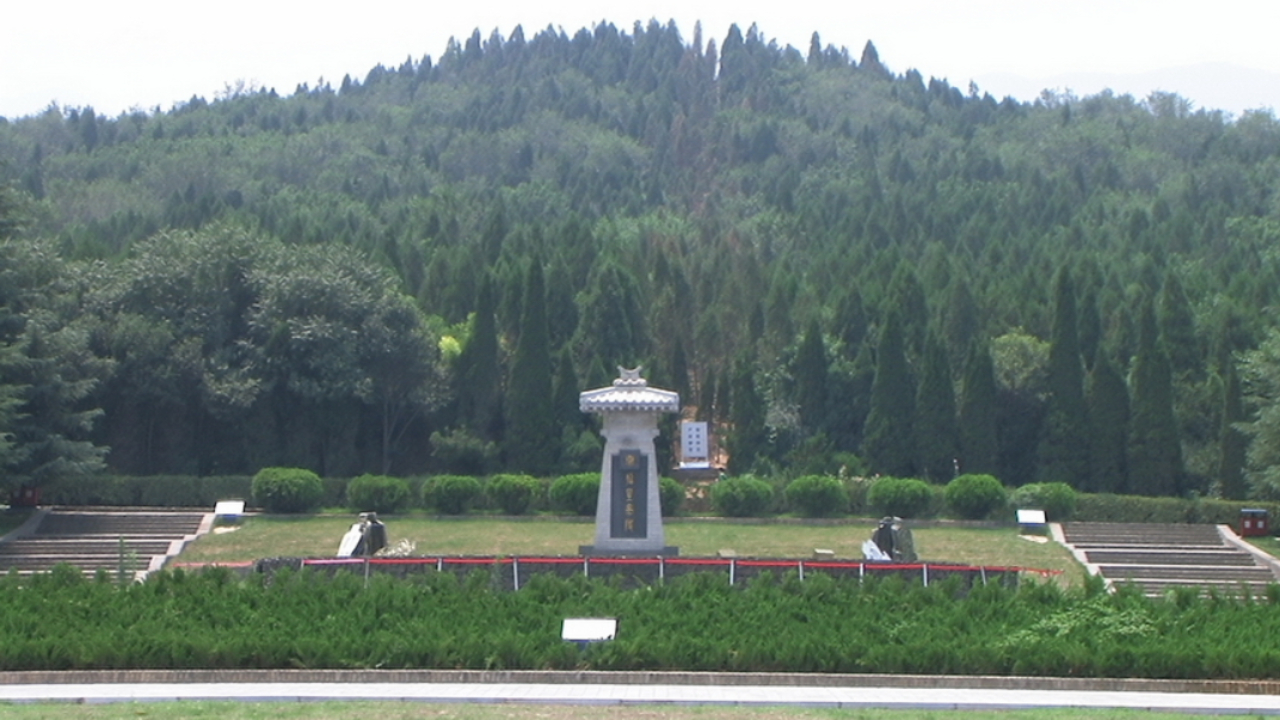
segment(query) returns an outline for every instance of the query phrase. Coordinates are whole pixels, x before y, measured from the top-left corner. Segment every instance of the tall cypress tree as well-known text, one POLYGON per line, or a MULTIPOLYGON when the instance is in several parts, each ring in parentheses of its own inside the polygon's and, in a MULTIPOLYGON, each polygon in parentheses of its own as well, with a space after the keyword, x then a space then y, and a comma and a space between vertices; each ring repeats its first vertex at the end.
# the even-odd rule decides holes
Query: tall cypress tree
POLYGON ((922 353, 924 340, 929 321, 928 307, 924 288, 913 264, 904 259, 895 270, 889 291, 889 306, 898 317, 904 342, 904 353, 916 358, 922 353))
POLYGON ((1093 289, 1081 292, 1081 301, 1079 305, 1078 330, 1081 354, 1086 364, 1088 370, 1092 370, 1094 362, 1097 358, 1102 336, 1101 320, 1098 309, 1097 294, 1093 289))
POLYGON ((1160 339, 1168 356, 1173 374, 1178 377, 1200 377, 1204 367, 1194 320, 1194 312, 1177 275, 1171 272, 1166 277, 1161 289, 1158 318, 1160 339))
POLYGON ((520 331, 512 363, 507 396, 507 431, 504 446, 508 468, 534 474, 548 475, 555 467, 558 444, 558 428, 553 427, 554 410, 552 402, 552 366, 548 340, 544 278, 540 262, 535 258, 530 265, 522 301, 520 331))
POLYGON ((863 299, 856 287, 849 287, 836 304, 834 323, 834 333, 839 342, 839 351, 847 358, 851 359, 855 357, 863 345, 868 329, 868 319, 863 299))
POLYGON ((492 441, 500 438, 502 421, 502 383, 492 283, 485 277, 480 288, 467 344, 458 356, 456 364, 458 420, 479 438, 492 441))
POLYGON ((1228 360, 1224 365, 1223 400, 1222 418, 1219 439, 1219 458, 1218 477, 1222 497, 1226 499, 1241 500, 1247 498, 1248 492, 1244 471, 1247 459, 1248 437, 1236 424, 1247 420, 1243 407, 1241 387, 1238 374, 1232 361, 1228 360))
POLYGON ((760 457, 766 454, 768 435, 766 420, 767 407, 764 399, 757 388, 753 364, 748 358, 740 358, 734 365, 731 381, 729 404, 730 431, 726 440, 726 448, 729 453, 729 470, 734 473, 748 472, 760 457))
POLYGON ((912 476, 917 471, 912 426, 915 402, 915 394, 905 354, 901 322, 896 313, 890 310, 882 328, 877 347, 875 377, 872 384, 870 410, 864 426, 862 453, 871 471, 894 476, 912 476))
POLYGON ((960 408, 961 469, 963 473, 996 474, 999 469, 997 423, 997 390, 993 363, 988 345, 984 342, 973 342, 964 371, 960 408))
POLYGON ((949 356, 958 359, 968 359, 970 347, 980 331, 979 311, 969 287, 969 283, 960 277, 954 277, 950 284, 946 302, 941 311, 942 315, 943 331, 949 356))
POLYGON ((1124 493, 1128 491, 1126 448, 1128 440, 1130 416, 1130 406, 1128 389, 1123 378, 1104 352, 1099 351, 1088 378, 1086 397, 1091 430, 1090 448, 1091 469, 1090 482, 1083 489, 1093 492, 1124 493))
POLYGON ((716 418, 717 379, 714 367, 707 369, 700 383, 697 407, 697 421, 713 422, 716 418))
POLYGON ((1172 374, 1169 361, 1159 340, 1154 311, 1148 300, 1143 304, 1139 329, 1139 346, 1132 375, 1132 410, 1127 457, 1131 492, 1144 495, 1159 496, 1175 495, 1179 490, 1183 473, 1181 449, 1174 412, 1172 374))
POLYGON ((672 387, 679 395, 681 403, 685 405, 692 405, 695 401, 691 391, 688 362, 683 343, 677 336, 672 355, 671 373, 672 377, 672 387))
POLYGON ((1089 474, 1087 415, 1084 399, 1083 370, 1078 334, 1078 319, 1074 286, 1068 271, 1064 268, 1059 272, 1055 285, 1055 302, 1048 370, 1049 397, 1044 432, 1039 443, 1037 477, 1041 482, 1064 482, 1078 488, 1086 484, 1089 474))
POLYGON ((796 398, 800 420, 802 427, 811 434, 824 433, 828 428, 828 362, 825 345, 817 321, 812 321, 806 331, 794 362, 794 375, 796 386, 796 398))
POLYGON ((951 370, 944 343, 932 332, 926 337, 923 369, 916 397, 916 411, 914 427, 918 466, 926 478, 936 482, 946 481, 953 477, 960 452, 954 389, 951 380, 951 370))

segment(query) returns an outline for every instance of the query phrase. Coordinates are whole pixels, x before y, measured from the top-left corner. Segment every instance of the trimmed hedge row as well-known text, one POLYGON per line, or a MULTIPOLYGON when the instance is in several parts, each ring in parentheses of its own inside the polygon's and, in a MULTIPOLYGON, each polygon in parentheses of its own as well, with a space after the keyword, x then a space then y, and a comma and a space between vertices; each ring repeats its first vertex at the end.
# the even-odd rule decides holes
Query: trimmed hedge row
POLYGON ((1250 680, 1280 678, 1280 649, 1258 639, 1280 634, 1280 585, 1271 585, 1262 599, 1237 600, 1182 591, 1151 600, 1130 586, 1108 594, 1099 580, 1068 592, 1051 583, 1022 582, 1016 590, 997 583, 967 587, 957 578, 923 585, 896 577, 841 580, 824 574, 768 574, 731 586, 715 573, 695 573, 631 591, 608 581, 539 575, 516 591, 501 590, 488 569, 459 578, 445 571, 403 580, 379 573, 365 582, 357 573, 280 572, 240 579, 224 568, 195 573, 162 570, 139 584, 115 584, 105 572, 94 580, 66 565, 32 577, 0 576, 0 602, 7 622, 0 624, 0 671, 89 669, 284 668, 430 668, 508 670, 866 673, 1250 680), (613 641, 580 648, 561 639, 561 617, 604 615, 625 618, 625 629, 613 641))
MULTIPOLYGON (((830 476, 804 476, 791 481, 750 477, 746 499, 737 478, 727 478, 709 488, 718 513, 728 516, 768 516, 787 513, 808 517, 876 517, 892 515, 908 518, 962 517, 1012 520, 1013 509, 1031 507, 1045 509, 1050 520, 1237 524, 1242 507, 1266 509, 1280 526, 1280 503, 1077 493, 1064 483, 1030 484, 1007 491, 1005 502, 997 502, 998 493, 989 481, 980 481, 987 500, 967 498, 970 492, 907 478, 838 478, 830 476)), ((391 513, 417 507, 455 514, 475 510, 513 514, 544 511, 593 516, 599 485, 598 473, 584 473, 551 479, 537 479, 519 475, 498 475, 487 480, 466 476, 433 476, 403 479, 369 475, 353 479, 321 478, 321 497, 314 507, 336 507, 391 513)), ((218 500, 243 499, 262 507, 263 503, 253 492, 253 476, 115 476, 107 475, 42 487, 42 504, 55 505, 186 507, 212 507, 218 500)), ((660 490, 665 516, 684 499, 684 486, 670 478, 661 478, 660 490)))

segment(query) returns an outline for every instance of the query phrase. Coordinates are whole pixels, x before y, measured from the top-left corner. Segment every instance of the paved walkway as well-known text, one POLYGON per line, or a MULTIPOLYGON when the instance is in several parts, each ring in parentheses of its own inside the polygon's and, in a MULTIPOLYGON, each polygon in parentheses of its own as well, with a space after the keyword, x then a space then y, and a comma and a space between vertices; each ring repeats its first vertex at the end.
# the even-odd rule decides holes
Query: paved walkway
MULTIPOLYGON (((759 684, 739 684, 744 678, 738 676, 732 684, 512 682, 106 682, 0 683, 0 703, 51 702, 96 703, 190 700, 282 701, 361 700, 446 703, 503 703, 595 705, 645 705, 658 704, 752 706, 786 706, 847 709, 870 708, 945 710, 1007 710, 1037 708, 1122 708, 1197 713, 1280 715, 1280 696, 1272 694, 982 687, 784 686, 770 683, 768 676, 761 676, 759 684)), ((1010 685, 1023 684, 1012 678, 1010 685)))

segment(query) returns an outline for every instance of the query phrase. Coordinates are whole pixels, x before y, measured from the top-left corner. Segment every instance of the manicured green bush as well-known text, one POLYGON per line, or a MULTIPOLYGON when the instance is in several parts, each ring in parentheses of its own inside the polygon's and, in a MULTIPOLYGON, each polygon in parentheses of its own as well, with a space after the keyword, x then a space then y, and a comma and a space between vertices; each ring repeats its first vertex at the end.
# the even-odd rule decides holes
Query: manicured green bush
POLYGON ((274 467, 261 469, 254 477, 252 487, 254 500, 270 513, 300 513, 312 510, 319 506, 324 495, 324 485, 320 477, 315 473, 307 469, 274 467))
POLYGON ((445 514, 454 515, 464 514, 482 494, 482 486, 479 480, 473 476, 450 475, 440 475, 429 478, 423 486, 424 505, 433 507, 445 514))
POLYGON ((430 565, 401 579, 384 568, 366 579, 360 570, 280 570, 241 576, 225 568, 160 570, 138 584, 91 578, 67 564, 34 576, 0 575, 0 672, 56 670, 336 668, 627 671, 866 673, 1125 678, 1272 680, 1280 676, 1275 652, 1256 640, 1280 634, 1280 584, 1248 600, 1183 591, 1166 598, 1146 598, 1130 587, 1108 594, 1100 581, 1068 591, 1051 582, 1024 581, 1015 589, 996 582, 966 586, 959 577, 923 583, 900 576, 838 577, 821 572, 762 576, 729 584, 723 572, 697 572, 671 577, 659 585, 635 588, 605 579, 535 575, 517 591, 504 590, 488 567, 461 578, 430 565), (628 632, 611 643, 579 651, 537 618, 569 617, 593 608, 626 615, 628 632), (679 618, 681 632, 671 632, 672 618, 679 618))
POLYGON ((395 513, 404 509, 410 504, 411 492, 409 484, 406 480, 394 477, 366 474, 353 479, 348 484, 346 490, 347 506, 356 512, 373 511, 379 513, 395 513))
POLYGON ((599 473, 579 473, 559 477, 552 483, 549 493, 553 509, 571 512, 576 515, 591 516, 596 513, 601 477, 599 473))
POLYGON ((466 429, 454 429, 444 432, 437 431, 431 434, 429 441, 433 456, 447 473, 477 476, 486 474, 498 468, 499 452, 496 443, 480 439, 466 429))
POLYGON ((521 515, 529 511, 543 487, 538 479, 528 475, 508 474, 500 474, 491 477, 485 487, 485 492, 494 505, 507 515, 521 515))
POLYGON ((921 480, 909 478, 886 477, 876 480, 867 493, 867 504, 876 515, 908 518, 924 516, 929 509, 933 496, 933 490, 929 484, 921 480))
POLYGON ((51 505, 80 505, 146 507, 212 507, 217 501, 232 499, 249 500, 252 496, 253 477, 248 475, 230 476, 161 475, 145 476, 95 475, 70 479, 62 479, 42 487, 42 502, 51 505))
POLYGON ((685 488, 682 483, 672 478, 662 476, 659 480, 659 491, 661 512, 663 516, 669 517, 677 514, 685 498, 685 488))
POLYGON ((807 517, 817 518, 841 515, 848 511, 849 503, 849 494, 840 479, 827 475, 806 475, 795 479, 785 487, 785 496, 789 507, 807 517))
POLYGON ((1033 483, 1021 486, 1012 492, 1010 502, 1015 509, 1039 509, 1045 512, 1047 520, 1052 522, 1070 520, 1075 513, 1077 502, 1077 492, 1066 483, 1055 482, 1053 483, 1033 483))
POLYGON ((764 515, 769 509, 774 496, 773 488, 766 482, 751 475, 745 475, 723 479, 712 486, 711 495, 713 505, 720 514, 729 517, 758 517, 764 515))
POLYGON ((1007 501, 1007 493, 1001 482, 993 476, 985 474, 964 474, 953 479, 945 487, 945 498, 948 508, 960 518, 976 520, 986 518, 994 512, 1004 508, 1007 501))

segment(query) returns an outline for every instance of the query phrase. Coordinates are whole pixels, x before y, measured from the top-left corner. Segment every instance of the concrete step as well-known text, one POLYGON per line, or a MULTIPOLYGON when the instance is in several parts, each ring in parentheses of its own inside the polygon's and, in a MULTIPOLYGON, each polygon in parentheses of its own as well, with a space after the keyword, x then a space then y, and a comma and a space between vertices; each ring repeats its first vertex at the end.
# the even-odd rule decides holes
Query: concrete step
POLYGON ((53 510, 43 515, 34 529, 26 534, 0 542, 0 571, 21 573, 46 572, 61 564, 71 565, 90 575, 97 572, 118 573, 121 566, 123 541, 124 566, 130 571, 144 574, 152 566, 167 557, 171 548, 179 546, 184 539, 198 534, 207 515, 198 512, 93 510, 53 510))
MULTIPOLYGON (((121 550, 120 539, 89 540, 68 538, 63 540, 33 539, 17 539, 0 544, 0 557, 20 555, 55 555, 69 557, 80 555, 119 554, 121 550)), ((123 552, 143 555, 162 555, 167 553, 171 542, 169 539, 148 537, 144 539, 128 538, 124 540, 123 552)))
MULTIPOLYGON (((11 569, 34 571, 51 569, 57 565, 64 564, 91 572, 99 569, 116 570, 121 565, 119 556, 107 556, 80 556, 72 558, 68 557, 33 556, 13 557, 0 559, 0 571, 5 572, 11 569)), ((125 566, 135 571, 147 569, 151 557, 135 557, 125 559, 125 566)))
POLYGON ((1217 526, 1201 524, 1168 524, 1146 523, 1123 524, 1113 523, 1064 523, 1062 529, 1067 541, 1073 545, 1092 544, 1192 544, 1223 545, 1217 526))
POLYGON ((1182 565, 1205 566, 1256 566, 1253 556, 1234 550, 1223 549, 1217 550, 1186 549, 1136 551, 1124 549, 1085 549, 1085 555, 1091 563, 1102 565, 1182 565))
POLYGON ((1141 589, 1144 594, 1150 597, 1162 597, 1171 591, 1177 589, 1196 589, 1203 595, 1213 592, 1223 596, 1238 597, 1247 594, 1253 597, 1266 597, 1268 585, 1264 583, 1236 582, 1232 583, 1179 581, 1175 582, 1154 580, 1136 581, 1132 584, 1141 589))
POLYGON ((1244 580, 1265 583, 1278 581, 1275 575, 1267 568, 1257 566, 1251 567, 1202 567, 1180 566, 1124 565, 1101 565, 1100 569, 1105 577, 1110 578, 1118 582, 1127 579, 1152 579, 1226 581, 1244 580))
POLYGON ((132 513, 121 513, 117 514, 101 513, 54 512, 47 514, 35 531, 36 535, 62 536, 71 535, 173 535, 179 537, 196 533, 204 515, 199 513, 142 514, 132 513))

